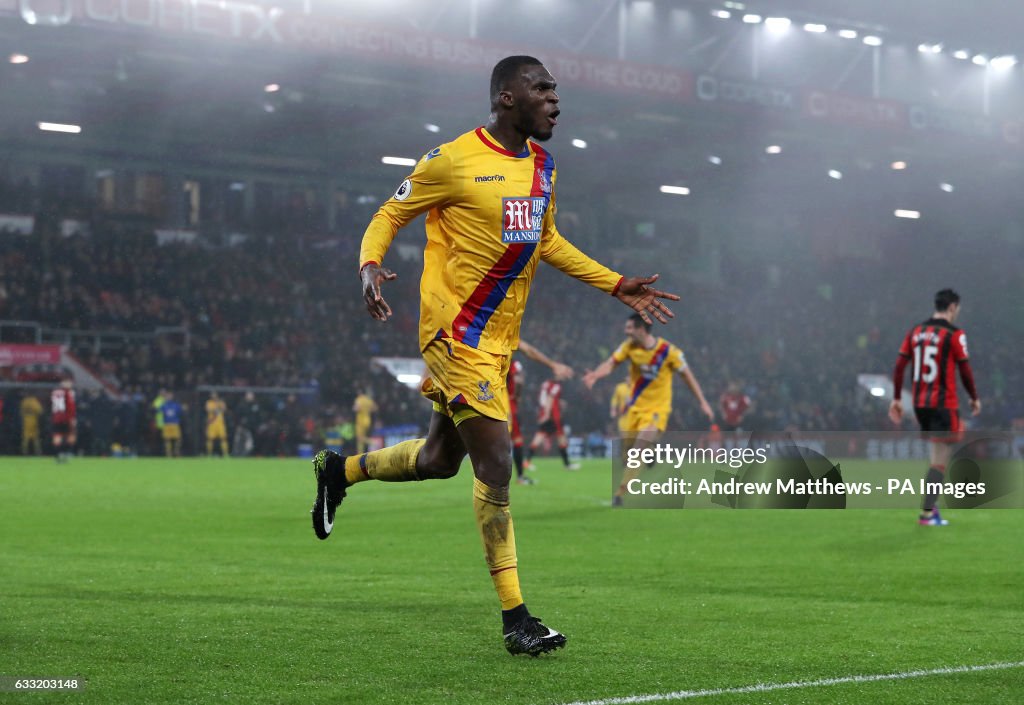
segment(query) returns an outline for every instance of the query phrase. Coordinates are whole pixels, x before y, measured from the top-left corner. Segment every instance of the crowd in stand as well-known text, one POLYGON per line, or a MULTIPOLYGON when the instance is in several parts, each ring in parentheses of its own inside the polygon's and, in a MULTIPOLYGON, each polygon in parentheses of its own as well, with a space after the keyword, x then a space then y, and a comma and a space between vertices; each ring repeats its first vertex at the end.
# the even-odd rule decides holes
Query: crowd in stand
MULTIPOLYGON (((417 357, 418 262, 394 260, 401 277, 384 290, 396 316, 384 325, 366 315, 354 269, 359 237, 297 242, 286 234, 255 238, 236 246, 215 246, 203 240, 158 244, 150 228, 94 224, 91 234, 66 237, 44 224, 31 236, 0 234, 0 320, 38 321, 47 328, 148 333, 167 328, 175 333, 127 339, 118 350, 99 350, 85 339, 73 343, 73 351, 91 368, 123 390, 128 405, 89 395, 84 413, 97 415, 95 453, 112 437, 143 446, 150 421, 147 404, 161 388, 190 391, 203 384, 300 390, 298 403, 285 394, 260 396, 259 419, 250 419, 257 453, 288 453, 300 442, 318 442, 318 429, 350 408, 357 384, 366 384, 380 407, 379 425, 424 424, 428 407, 415 391, 399 384, 370 360, 376 355, 417 357)), ((810 268, 800 260, 780 268, 754 268, 740 256, 723 258, 719 284, 665 273, 663 285, 683 295, 674 322, 653 331, 681 346, 712 404, 730 382, 738 382, 756 404, 743 426, 760 429, 849 430, 889 429, 884 405, 856 384, 859 372, 889 373, 905 329, 928 314, 932 292, 910 273, 840 261, 810 268)), ((581 372, 601 362, 623 338, 622 326, 629 312, 618 303, 548 268, 539 275, 524 324, 523 338, 581 372)), ((980 425, 1000 430, 1024 415, 1024 382, 1014 346, 1022 324, 1012 297, 972 298, 972 290, 962 285, 966 308, 963 324, 971 334, 973 363, 986 407, 980 425)), ((579 434, 608 429, 609 382, 591 392, 572 381, 566 386, 566 422, 579 434)), ((684 385, 677 383, 672 429, 698 429, 706 426, 684 385)), ((533 427, 532 402, 546 369, 529 362, 521 407, 527 433, 533 427)), ((647 268, 631 262, 627 251, 599 258, 632 274, 647 268)), ((1019 273, 988 273, 988 290, 1011 289, 1019 273)), ((229 406, 242 406, 240 394, 228 397, 229 406)))

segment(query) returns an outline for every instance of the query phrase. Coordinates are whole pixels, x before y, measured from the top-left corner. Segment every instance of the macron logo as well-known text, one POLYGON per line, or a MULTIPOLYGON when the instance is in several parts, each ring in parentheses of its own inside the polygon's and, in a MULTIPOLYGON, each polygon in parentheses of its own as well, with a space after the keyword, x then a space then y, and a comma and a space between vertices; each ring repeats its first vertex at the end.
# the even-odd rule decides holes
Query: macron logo
POLYGON ((500 175, 478 176, 474 178, 475 183, 494 182, 505 182, 505 176, 498 174, 500 175))

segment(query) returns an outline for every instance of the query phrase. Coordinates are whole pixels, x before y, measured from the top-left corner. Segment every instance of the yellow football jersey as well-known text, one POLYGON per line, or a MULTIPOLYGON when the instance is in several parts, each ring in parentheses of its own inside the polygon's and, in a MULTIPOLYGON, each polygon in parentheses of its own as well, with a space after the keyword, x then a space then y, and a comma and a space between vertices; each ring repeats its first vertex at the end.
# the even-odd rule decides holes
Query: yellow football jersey
POLYGON ((363 236, 360 255, 360 267, 369 262, 381 263, 397 231, 425 211, 427 240, 420 289, 421 303, 419 341, 421 350, 433 339, 451 339, 494 354, 508 354, 518 346, 520 323, 538 260, 543 260, 568 274, 611 294, 623 277, 585 255, 558 233, 554 218, 556 210, 554 191, 557 176, 552 156, 531 140, 519 155, 502 148, 482 126, 428 152, 392 197, 378 210, 363 236))
POLYGON ((647 349, 631 340, 624 341, 614 352, 612 357, 618 363, 630 360, 630 387, 625 409, 635 408, 641 411, 670 412, 672 402, 672 372, 686 368, 685 358, 681 349, 659 337, 652 349, 647 349))
POLYGON ((354 401, 354 408, 358 419, 369 421, 371 414, 377 411, 377 404, 372 398, 364 394, 359 394, 354 401))
POLYGON ((226 410, 226 406, 224 401, 220 399, 211 399, 206 400, 205 409, 208 423, 213 423, 223 419, 226 410))

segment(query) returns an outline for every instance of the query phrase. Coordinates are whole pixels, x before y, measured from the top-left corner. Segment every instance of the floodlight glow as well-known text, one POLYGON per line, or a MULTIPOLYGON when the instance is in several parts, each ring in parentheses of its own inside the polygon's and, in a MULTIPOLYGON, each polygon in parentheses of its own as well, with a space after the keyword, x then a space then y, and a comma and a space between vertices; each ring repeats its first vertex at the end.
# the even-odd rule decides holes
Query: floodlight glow
POLYGON ((782 150, 781 146, 777 145, 771 145, 765 148, 766 154, 779 154, 782 150))
POLYGON ((828 176, 833 179, 838 180, 842 179, 843 176, 841 171, 834 169, 828 170, 828 176))
POLYGON ((9 63, 14 64, 23 64, 28 62, 29 58, 26 54, 14 53, 9 56, 9 63))
POLYGON ((1015 56, 1009 55, 1005 55, 1003 56, 995 57, 990 62, 991 66, 996 69, 1006 69, 1011 68, 1016 65, 1018 61, 1015 56))
POLYGON ((942 44, 931 44, 923 43, 918 45, 918 51, 921 53, 927 53, 936 54, 942 52, 942 44))
POLYGON ((899 218, 912 219, 919 219, 921 215, 919 211, 911 210, 900 209, 896 209, 894 212, 895 217, 899 218))
POLYGON ((745 14, 742 19, 743 22, 749 24, 759 24, 762 20, 762 16, 755 14, 745 14))
POLYGON ((714 10, 710 13, 715 17, 721 19, 727 19, 731 18, 732 14, 729 10, 714 10))
POLYGON ((882 387, 873 387, 869 390, 871 395, 877 397, 885 397, 885 389, 882 387))
POLYGON ((784 17, 768 17, 765 21, 766 28, 774 32, 782 32, 788 30, 791 25, 791 19, 784 17))
POLYGON ((264 91, 268 93, 278 92, 280 89, 280 85, 275 83, 271 83, 264 86, 264 91))
POLYGON ((81 126, 70 124, 65 124, 46 122, 38 122, 37 125, 41 131, 46 131, 76 134, 80 133, 82 130, 81 126))
POLYGON ((967 60, 970 55, 966 50, 958 50, 953 53, 953 57, 959 60, 967 60))
POLYGON ((894 170, 903 170, 907 168, 907 163, 901 160, 892 162, 891 167, 894 170))
POLYGON ((939 188, 943 191, 947 193, 951 193, 955 190, 953 185, 947 182, 943 182, 939 184, 939 188))
POLYGON ((688 187, 684 187, 667 185, 663 185, 659 187, 659 191, 666 194, 681 195, 687 195, 690 193, 690 189, 688 187))
POLYGON ((827 31, 827 26, 823 24, 815 23, 808 23, 803 26, 805 31, 812 33, 823 33, 827 31))
POLYGON ((838 31, 838 35, 842 38, 847 39, 857 39, 858 34, 855 30, 847 29, 843 29, 838 31))
POLYGON ((381 162, 384 164, 400 166, 416 166, 416 159, 390 156, 385 156, 381 158, 381 162))
POLYGON ((971 60, 973 64, 980 66, 984 66, 988 64, 988 59, 985 55, 981 54, 976 54, 971 60))
POLYGON ((578 149, 583 149, 587 148, 587 143, 585 140, 576 138, 577 139, 573 139, 571 143, 573 147, 580 148, 578 149))
POLYGON ((396 376, 396 379, 399 383, 407 385, 418 385, 422 382, 422 378, 420 375, 403 373, 396 376))
POLYGON ((873 35, 867 35, 862 40, 865 45, 872 46, 881 46, 883 42, 881 38, 877 36, 873 35))
POLYGON ((717 166, 722 164, 722 160, 719 156, 713 155, 708 156, 708 161, 712 164, 717 166))
POLYGON ((423 125, 427 131, 432 133, 436 133, 440 132, 440 128, 437 124, 427 123, 423 125))

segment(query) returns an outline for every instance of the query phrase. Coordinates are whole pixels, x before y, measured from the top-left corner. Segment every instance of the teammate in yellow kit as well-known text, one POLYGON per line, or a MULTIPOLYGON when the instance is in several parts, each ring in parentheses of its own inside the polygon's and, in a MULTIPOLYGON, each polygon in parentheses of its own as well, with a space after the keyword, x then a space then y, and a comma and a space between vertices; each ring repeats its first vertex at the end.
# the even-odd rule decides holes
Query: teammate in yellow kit
POLYGON ((435 404, 426 438, 347 458, 323 450, 313 459, 318 491, 312 512, 315 534, 325 540, 333 529, 336 508, 352 485, 364 480, 405 481, 453 477, 468 453, 474 470, 473 506, 487 562, 501 605, 505 648, 511 653, 540 654, 565 645, 565 637, 530 615, 521 596, 509 499, 511 452, 505 379, 518 340, 523 311, 537 265, 541 260, 621 300, 648 320, 652 316, 663 322, 672 314, 660 299, 679 299, 650 287, 658 277, 626 278, 587 257, 561 235, 555 225, 556 172, 552 156, 537 143, 551 138, 560 111, 554 76, 534 57, 512 56, 497 63, 491 75, 490 116, 484 125, 428 152, 371 221, 363 237, 360 256, 360 275, 364 299, 371 317, 385 322, 393 313, 381 293, 382 284, 398 276, 381 265, 396 232, 423 212, 427 236, 420 290, 420 349, 429 370, 421 391, 435 404))
POLYGON ((212 392, 210 398, 205 402, 206 420, 206 455, 212 455, 215 441, 219 441, 221 446, 221 453, 225 458, 229 455, 226 426, 226 405, 216 392, 212 392))
POLYGON ((372 415, 376 413, 378 409, 376 402, 368 395, 364 389, 359 389, 353 405, 353 410, 355 414, 355 429, 357 453, 363 453, 366 451, 369 433, 372 427, 372 415))
POLYGON ((627 412, 631 386, 627 380, 618 383, 614 388, 609 407, 609 415, 611 419, 616 420, 618 430, 621 434, 627 430, 628 418, 627 412))
MULTIPOLYGON (((632 315, 625 324, 626 340, 600 365, 583 376, 582 380, 589 389, 600 379, 611 373, 617 365, 629 359, 630 364, 630 387, 623 420, 620 419, 620 430, 623 435, 623 454, 631 447, 652 445, 666 428, 672 407, 672 372, 677 370, 699 403, 702 412, 711 420, 715 417, 694 374, 687 364, 682 350, 662 338, 651 335, 650 324, 638 315, 632 315)), ((638 471, 625 468, 622 482, 612 498, 613 506, 620 506, 627 482, 637 476, 638 471)))
POLYGON ((22 399, 19 409, 22 421, 21 453, 28 456, 30 447, 34 448, 33 455, 41 455, 40 424, 40 419, 44 412, 43 406, 36 396, 29 394, 22 399))

